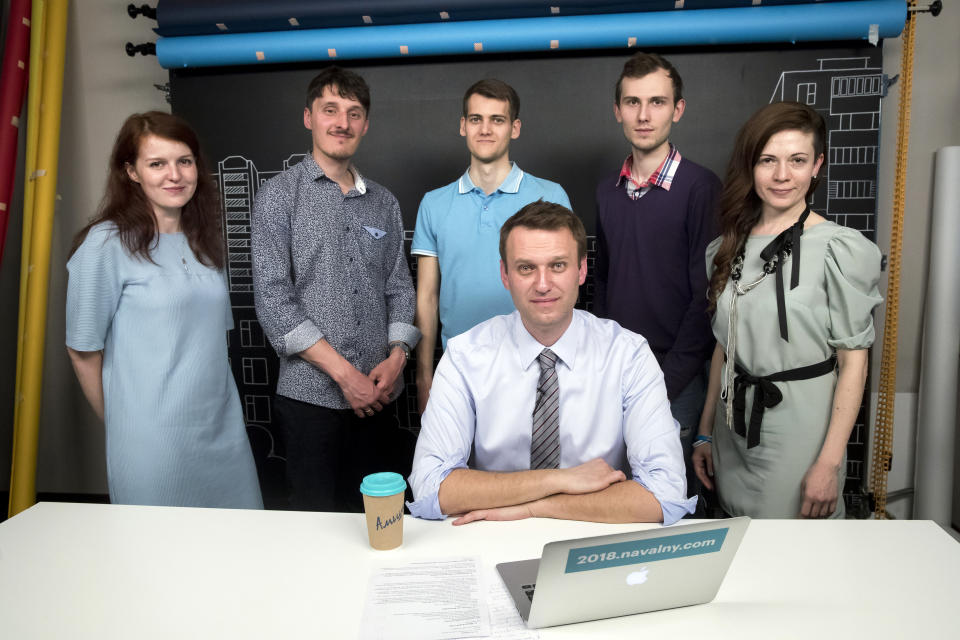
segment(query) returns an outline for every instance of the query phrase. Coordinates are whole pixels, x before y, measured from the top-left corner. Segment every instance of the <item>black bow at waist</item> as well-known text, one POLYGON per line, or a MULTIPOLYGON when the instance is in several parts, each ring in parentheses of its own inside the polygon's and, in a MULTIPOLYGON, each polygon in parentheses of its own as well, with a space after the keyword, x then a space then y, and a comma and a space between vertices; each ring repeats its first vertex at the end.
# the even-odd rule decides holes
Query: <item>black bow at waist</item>
POLYGON ((826 375, 836 368, 836 356, 833 355, 825 361, 815 364, 784 371, 766 376, 754 376, 742 368, 739 364, 735 364, 735 376, 733 393, 734 429, 737 434, 747 439, 747 448, 753 448, 759 444, 762 419, 765 409, 775 407, 783 400, 782 391, 773 383, 810 379, 826 375), (756 386, 748 431, 745 423, 746 403, 746 389, 751 386, 756 386))

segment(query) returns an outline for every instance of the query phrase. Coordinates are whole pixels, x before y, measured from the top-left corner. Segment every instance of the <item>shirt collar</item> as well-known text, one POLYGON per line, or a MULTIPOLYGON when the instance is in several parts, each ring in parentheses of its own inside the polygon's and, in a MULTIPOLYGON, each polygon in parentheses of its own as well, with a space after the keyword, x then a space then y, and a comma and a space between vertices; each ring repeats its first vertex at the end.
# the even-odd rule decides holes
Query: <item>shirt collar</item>
POLYGON ((354 178, 355 184, 355 189, 362 195, 366 193, 367 187, 365 181, 355 166, 351 165, 350 170, 354 178))
POLYGON ((675 174, 682 158, 676 146, 669 142, 669 149, 668 154, 654 172, 647 179, 637 183, 632 176, 633 158, 632 154, 628 155, 623 164, 616 184, 618 188, 626 180, 633 190, 657 186, 669 191, 675 174))
MULTIPOLYGON (((325 176, 323 169, 317 164, 311 152, 307 154, 303 161, 308 174, 311 179, 317 180, 325 176)), ((354 189, 361 195, 365 194, 367 189, 364 179, 356 168, 352 163, 349 169, 354 179, 355 184, 354 189)))
MULTIPOLYGON (((524 173, 515 162, 511 162, 511 170, 500 185, 497 190, 506 193, 517 193, 519 189, 524 173)), ((470 177, 468 168, 459 180, 459 194, 465 194, 479 189, 472 181, 470 177)))
POLYGON ((552 345, 548 347, 540 343, 525 329, 518 310, 512 313, 514 341, 517 347, 521 367, 526 371, 535 361, 544 348, 548 348, 558 356, 559 360, 569 368, 573 368, 576 358, 577 348, 583 328, 582 319, 578 312, 574 310, 570 325, 561 337, 552 345))

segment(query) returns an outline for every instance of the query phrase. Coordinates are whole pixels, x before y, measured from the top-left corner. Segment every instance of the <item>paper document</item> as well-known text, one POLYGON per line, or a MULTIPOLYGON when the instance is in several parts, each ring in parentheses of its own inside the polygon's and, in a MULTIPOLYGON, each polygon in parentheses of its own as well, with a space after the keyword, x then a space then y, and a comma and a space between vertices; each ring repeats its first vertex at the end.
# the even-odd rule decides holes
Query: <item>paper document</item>
POLYGON ((360 640, 450 640, 458 638, 489 637, 490 628, 480 570, 480 561, 476 558, 454 558, 413 562, 399 566, 384 567, 373 571, 370 578, 364 617, 361 624, 360 640))

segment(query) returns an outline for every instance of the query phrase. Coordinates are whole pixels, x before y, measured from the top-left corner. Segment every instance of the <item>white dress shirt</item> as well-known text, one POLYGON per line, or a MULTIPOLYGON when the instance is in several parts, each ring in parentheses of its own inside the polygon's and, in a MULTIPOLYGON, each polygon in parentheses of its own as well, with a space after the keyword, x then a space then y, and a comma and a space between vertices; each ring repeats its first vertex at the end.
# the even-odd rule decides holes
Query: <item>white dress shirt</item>
MULTIPOLYGON (((569 468, 600 457, 651 492, 662 507, 664 524, 670 524, 694 510, 696 498, 686 498, 685 470, 677 423, 672 417, 661 370, 645 339, 610 320, 600 319, 587 312, 575 310, 571 324, 559 340, 549 347, 558 357, 557 370, 560 398, 560 468, 569 468)), ((410 481, 416 501, 408 504, 414 517, 443 519, 438 500, 439 485, 453 469, 464 468, 492 471, 529 470, 532 421, 539 375, 537 357, 544 347, 525 330, 518 312, 493 318, 450 340, 436 371, 417 444, 410 481)))

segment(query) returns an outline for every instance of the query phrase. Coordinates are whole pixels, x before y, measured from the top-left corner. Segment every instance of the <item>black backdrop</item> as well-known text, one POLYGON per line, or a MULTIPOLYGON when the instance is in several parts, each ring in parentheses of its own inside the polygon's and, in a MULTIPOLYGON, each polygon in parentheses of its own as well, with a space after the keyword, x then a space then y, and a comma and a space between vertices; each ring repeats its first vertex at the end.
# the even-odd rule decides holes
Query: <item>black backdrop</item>
MULTIPOLYGON (((370 128, 354 161, 363 174, 389 188, 400 201, 409 242, 422 193, 458 179, 470 162, 458 130, 463 90, 482 77, 497 77, 513 85, 521 97, 522 135, 511 144, 511 157, 527 172, 562 184, 591 235, 595 217, 593 194, 597 180, 617 169, 630 150, 613 115, 613 86, 624 61, 632 50, 340 62, 362 74, 372 89, 370 128)), ((827 175, 815 197, 814 208, 840 223, 856 228, 875 238, 876 180, 882 83, 880 48, 858 43, 824 43, 813 45, 675 49, 663 51, 683 76, 686 111, 670 137, 684 155, 722 175, 737 128, 759 107, 774 100, 800 100, 812 105, 827 117, 830 133, 827 175)), ((280 505, 283 444, 271 426, 270 398, 276 380, 276 360, 256 322, 249 270, 249 210, 259 185, 309 151, 311 138, 301 123, 306 85, 323 65, 303 65, 175 70, 170 73, 173 111, 194 124, 213 166, 225 207, 228 271, 236 328, 231 334, 231 360, 243 403, 268 504, 280 505)), ((856 513, 865 456, 865 407, 848 447, 848 500, 856 513)), ((419 426, 411 366, 407 370, 407 392, 398 400, 398 423, 415 432, 419 426)), ((589 275, 578 305, 590 309, 592 288, 589 275)))
MULTIPOLYGON (((362 74, 372 89, 370 128, 355 159, 361 172, 387 187, 399 198, 406 226, 412 230, 419 201, 424 192, 456 180, 468 165, 467 151, 458 131, 463 91, 475 80, 495 76, 513 85, 521 97, 521 137, 511 143, 511 156, 526 172, 562 183, 591 234, 593 230, 593 192, 598 178, 615 169, 629 151, 613 113, 613 86, 629 50, 596 52, 590 55, 537 54, 520 57, 483 57, 342 62, 362 74)), ((285 157, 310 150, 310 138, 302 123, 305 89, 320 66, 299 65, 171 71, 171 94, 174 112, 187 118, 199 132, 210 157, 216 161, 237 154, 253 162, 261 172, 279 170, 285 157)), ((665 52, 684 78, 687 111, 671 137, 683 154, 723 175, 729 149, 739 126, 760 106, 770 101, 784 72, 819 70, 820 61, 868 57, 870 67, 880 67, 880 48, 848 44, 828 47, 812 47, 678 50, 665 52)), ((796 91, 782 99, 797 99, 796 91)))

